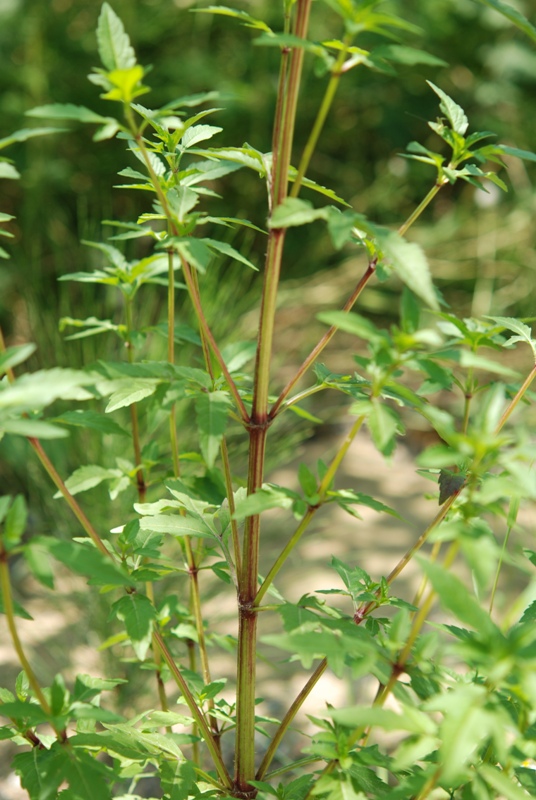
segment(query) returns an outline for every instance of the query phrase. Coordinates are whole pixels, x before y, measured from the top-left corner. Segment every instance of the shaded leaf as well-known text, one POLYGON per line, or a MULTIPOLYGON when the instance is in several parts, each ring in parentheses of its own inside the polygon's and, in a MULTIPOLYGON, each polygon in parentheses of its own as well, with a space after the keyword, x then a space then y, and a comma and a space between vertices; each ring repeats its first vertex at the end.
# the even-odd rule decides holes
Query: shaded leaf
POLYGON ((195 405, 197 418, 199 439, 202 455, 208 467, 212 468, 218 455, 221 442, 226 429, 229 407, 229 395, 221 390, 216 392, 202 393, 196 398, 195 405))
POLYGON ((125 623, 125 628, 138 658, 143 661, 150 645, 153 623, 156 617, 156 610, 147 596, 137 593, 128 593, 113 604, 111 609, 112 613, 125 623))

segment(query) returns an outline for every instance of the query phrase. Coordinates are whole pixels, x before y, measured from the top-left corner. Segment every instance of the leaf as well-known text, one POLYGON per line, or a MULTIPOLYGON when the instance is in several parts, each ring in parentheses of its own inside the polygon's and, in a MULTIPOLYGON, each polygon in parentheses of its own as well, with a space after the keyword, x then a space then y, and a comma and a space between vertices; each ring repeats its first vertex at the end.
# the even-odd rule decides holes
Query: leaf
POLYGON ((5 179, 11 179, 15 180, 20 178, 20 174, 16 168, 11 164, 6 161, 0 161, 0 178, 5 179))
MULTIPOLYGON (((487 358, 471 351, 467 350, 463 350, 460 354, 460 366, 481 369, 486 371, 513 378, 519 378, 519 372, 510 368, 505 365, 487 358)), ((526 341, 525 337, 514 337, 507 343, 515 341, 526 341)), ((535 345, 531 343, 533 350, 535 345)))
POLYGON ((532 332, 529 326, 517 319, 499 316, 487 316, 486 318, 493 320, 498 325, 517 334, 517 336, 510 338, 506 343, 507 346, 519 341, 525 341, 531 348, 536 359, 536 341, 532 337, 532 332))
POLYGON ((505 3, 500 0, 476 0, 476 1, 497 11, 521 30, 536 43, 536 27, 530 23, 528 19, 519 11, 510 5, 505 3))
POLYGON ((383 340, 383 335, 371 321, 364 317, 354 312, 334 311, 318 313, 317 319, 326 324, 337 327, 338 329, 357 336, 365 340, 374 342, 383 340))
POLYGON ((378 233, 379 244, 384 255, 401 280, 432 309, 438 311, 439 305, 434 289, 427 260, 423 250, 418 244, 408 242, 397 233, 393 231, 383 232, 379 228, 378 233))
POLYGON ((79 702, 88 702, 103 691, 110 691, 119 685, 128 683, 127 679, 119 678, 104 678, 94 677, 84 673, 76 676, 76 679, 73 691, 73 700, 79 702))
POLYGON ((44 547, 56 559, 67 566, 74 572, 88 578, 90 585, 132 586, 132 581, 112 560, 96 549, 90 541, 84 542, 58 541, 43 537, 39 537, 36 541, 44 547))
POLYGON ((214 538, 215 534, 202 520, 187 516, 163 514, 158 514, 140 519, 140 529, 177 536, 188 536, 214 538))
POLYGON ((60 416, 53 419, 54 422, 69 426, 85 428, 97 431, 106 434, 131 435, 112 419, 98 412, 78 409, 71 411, 67 411, 60 416))
POLYGON ((104 2, 99 16, 97 28, 97 39, 99 55, 104 66, 109 70, 119 70, 128 69, 136 65, 136 57, 128 36, 126 33, 122 22, 107 2, 104 2))
MULTIPOLYGON (((55 133, 65 132, 63 128, 35 128, 27 129, 21 129, 0 140, 0 150, 8 146, 15 142, 22 142, 34 137, 55 133)), ((5 217, 14 218, 8 215, 0 215, 0 218, 4 219, 5 217)), ((25 112, 28 114, 31 112, 25 112)))
POLYGON ((214 126, 206 124, 201 125, 196 125, 191 127, 186 130, 181 140, 181 144, 184 149, 187 149, 202 141, 207 140, 223 130, 221 127, 214 126))
POLYGON ((197 13, 210 13, 237 18, 244 26, 267 32, 271 32, 270 27, 263 21, 253 17, 245 11, 219 5, 217 6, 210 6, 203 8, 196 8, 191 10, 197 13))
POLYGON ((536 153, 515 148, 504 145, 496 145, 495 149, 499 150, 502 153, 525 160, 533 162, 536 162, 536 153))
POLYGON ((367 422, 372 438, 377 449, 384 455, 389 456, 393 450, 395 436, 397 432, 399 421, 394 411, 384 404, 377 402, 373 402, 372 407, 368 415, 367 422))
POLYGON ((343 709, 323 712, 340 724, 355 729, 364 726, 375 726, 388 731, 407 731, 418 734, 433 735, 436 731, 436 726, 434 722, 428 715, 416 708, 404 705, 400 714, 390 710, 376 707, 355 706, 343 709))
POLYGON ((0 389, 0 411, 4 410, 10 412, 29 412, 44 408, 58 398, 67 399, 89 399, 93 396, 80 387, 94 383, 94 377, 85 372, 69 369, 55 368, 48 370, 41 370, 34 373, 22 375, 12 384, 0 389))
POLYGON ((461 622, 474 628, 480 635, 497 637, 501 642, 504 637, 498 627, 494 624, 489 615, 478 603, 476 599, 470 594, 460 579, 448 571, 433 563, 417 557, 424 572, 438 595, 442 605, 452 613, 461 622))
POLYGON ((0 431, 3 433, 43 439, 63 438, 67 436, 68 432, 61 428, 39 420, 20 418, 5 418, 0 420, 0 431))
MULTIPOLYGON (((112 470, 104 468, 98 465, 87 465, 79 468, 74 471, 65 482, 66 487, 72 495, 86 491, 95 487, 104 481, 118 477, 118 470, 112 470)), ((55 499, 61 498, 63 495, 59 490, 54 496, 55 499)))
POLYGON ((43 585, 52 589, 54 588, 54 576, 48 550, 32 539, 25 545, 23 551, 24 559, 33 576, 43 585))
MULTIPOLYGON (((17 602, 12 600, 13 604, 14 615, 24 619, 31 620, 34 618, 17 602)), ((4 604, 2 596, 0 594, 0 613, 4 614, 5 612, 4 604)), ((2 707, 0 703, 0 714, 2 707)))
POLYGON ((440 98, 440 108, 443 112, 449 121, 453 130, 462 136, 464 135, 468 127, 469 123, 466 115, 462 108, 444 92, 438 87, 430 81, 426 82, 440 98))
POLYGON ((234 248, 227 243, 209 238, 204 238, 202 241, 208 244, 210 248, 244 264, 257 272, 257 267, 234 248))
POLYGON ((86 123, 95 123, 100 124, 112 122, 117 122, 112 118, 103 116, 86 107, 68 103, 66 104, 55 103, 36 107, 26 112, 27 116, 52 119, 71 120, 86 123))
POLYGON ((10 369, 22 363, 34 353, 36 349, 36 345, 32 343, 10 347, 0 354, 0 375, 5 373, 10 369))
POLYGON ((21 495, 17 495, 10 507, 5 519, 4 526, 3 537, 7 551, 13 549, 20 541, 25 530, 28 513, 24 497, 21 495))
POLYGON ((127 379, 119 382, 123 385, 121 389, 114 391, 105 410, 107 414, 120 408, 132 405, 153 394, 156 390, 159 383, 158 379, 149 379, 138 378, 134 379, 127 379))
POLYGON ((481 763, 478 768, 478 774, 482 776, 488 785, 494 789, 499 795, 507 800, 526 800, 531 796, 519 786, 513 783, 511 779, 501 770, 487 763, 481 763))
POLYGON ((312 203, 296 198, 287 197, 283 202, 275 208, 269 221, 269 228, 274 229, 291 227, 304 225, 319 219, 327 220, 329 213, 327 207, 316 209, 313 207, 312 203))
POLYGON ((176 215, 178 221, 182 223, 184 222, 189 212, 196 206, 199 201, 199 194, 186 186, 182 185, 181 186, 172 188, 167 194, 167 198, 171 209, 174 215, 176 215))
POLYGON ((226 429, 229 407, 229 397, 227 393, 222 391, 202 393, 196 398, 195 404, 200 445, 203 457, 208 468, 212 469, 219 452, 220 444, 226 429))
POLYGON ((384 45, 374 49, 373 54, 375 56, 406 65, 415 65, 424 64, 434 66, 448 66, 447 62, 431 54, 416 48, 395 44, 390 45, 384 45))
POLYGON ((30 800, 54 800, 57 795, 57 790, 64 777, 54 767, 54 757, 51 751, 33 747, 30 752, 18 753, 14 758, 12 764, 13 769, 20 779, 21 785, 28 793, 30 800))
POLYGON ((287 509, 292 507, 293 499, 284 491, 277 487, 265 484, 262 488, 240 500, 236 504, 234 518, 239 521, 247 517, 259 514, 266 510, 273 508, 282 508, 287 509))
POLYGON ((156 614, 154 607, 147 596, 137 593, 129 593, 113 604, 111 610, 112 614, 116 616, 125 623, 125 628, 138 658, 142 661, 144 660, 151 642, 152 629, 156 614))

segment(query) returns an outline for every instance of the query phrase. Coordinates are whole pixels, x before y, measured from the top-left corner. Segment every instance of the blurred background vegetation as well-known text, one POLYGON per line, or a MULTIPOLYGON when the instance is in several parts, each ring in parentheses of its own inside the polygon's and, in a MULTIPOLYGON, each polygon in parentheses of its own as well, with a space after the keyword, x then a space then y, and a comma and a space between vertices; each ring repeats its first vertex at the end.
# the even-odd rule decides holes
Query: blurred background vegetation
MULTIPOLYGON (((402 36, 403 43, 422 49, 444 61, 446 66, 399 65, 393 76, 359 67, 344 76, 308 176, 334 189, 358 211, 383 224, 398 226, 427 192, 435 177, 430 167, 400 158, 408 143, 414 139, 436 150, 442 145, 425 123, 438 115, 437 97, 424 82, 431 79, 466 109, 472 130, 493 130, 501 143, 536 151, 536 51, 532 43, 503 17, 473 0, 387 0, 384 9, 394 11, 419 30, 402 36)), ((57 327, 60 317, 120 319, 121 309, 115 292, 99 285, 58 282, 61 275, 99 265, 99 254, 80 244, 81 239, 100 241, 114 232, 102 219, 135 220, 147 207, 147 193, 113 189, 119 170, 132 163, 121 140, 93 143, 91 127, 73 126, 69 132, 31 140, 6 151, 20 169, 23 180, 2 182, 2 210, 15 215, 10 261, 0 264, 0 323, 10 344, 36 340, 39 347, 28 367, 78 366, 100 357, 115 358, 120 352, 120 342, 104 335, 67 343, 57 327)), ((141 63, 155 65, 147 80, 154 90, 142 102, 156 107, 182 95, 216 89, 221 110, 211 121, 224 129, 212 143, 220 146, 250 143, 259 150, 269 151, 279 55, 277 48, 252 46, 256 33, 227 17, 188 13, 203 4, 184 0, 112 0, 113 9, 121 16, 141 63)), ((508 164, 509 194, 479 192, 466 183, 446 188, 409 236, 425 245, 435 277, 453 307, 466 315, 493 313, 530 317, 534 312, 536 195, 534 166, 511 159, 508 164)), ((23 116, 31 107, 52 102, 76 103, 108 115, 110 108, 86 76, 98 62, 95 31, 100 5, 92 0, 0 0, 0 137, 33 123, 23 116)), ((307 294, 333 306, 343 300, 356 279, 355 255, 332 250, 323 225, 289 232, 282 294, 292 308, 293 334, 286 336, 284 314, 278 344, 300 359, 319 328, 306 325, 315 312, 295 313, 307 294), (332 277, 340 294, 326 294, 324 288, 332 277)), ((218 286, 219 301, 233 307, 230 317, 214 312, 215 332, 224 342, 240 329, 253 336, 252 309, 262 282, 242 268, 239 281, 221 281, 236 274, 235 264, 218 264, 203 286, 208 302, 218 286)), ((217 187, 224 197, 209 201, 210 210, 247 217, 260 226, 265 225, 265 188, 252 171, 240 170, 217 187)), ((0 479, 9 491, 35 486, 37 504, 44 503, 40 489, 46 481, 22 441, 7 440, 0 444, 0 479)), ((305 141, 327 81, 308 54, 297 128, 297 142, 305 141)), ((367 290, 360 304, 382 321, 397 316, 397 287, 390 282, 367 290)), ((342 36, 341 21, 326 3, 313 3, 311 38, 319 40, 342 36)), ((253 0, 240 6, 279 30, 281 2, 253 0)), ((261 265, 266 242, 249 231, 233 234, 233 244, 261 265)), ((147 291, 142 300, 148 321, 163 318, 165 293, 147 291)), ((64 475, 79 463, 77 454, 66 464, 63 448, 49 443, 64 475)), ((127 258, 144 255, 144 239, 126 243, 127 258)), ((532 4, 518 0, 514 5, 530 17, 532 4)), ((365 47, 374 43, 371 35, 357 42, 365 47)), ((156 347, 151 357, 166 358, 156 347)))

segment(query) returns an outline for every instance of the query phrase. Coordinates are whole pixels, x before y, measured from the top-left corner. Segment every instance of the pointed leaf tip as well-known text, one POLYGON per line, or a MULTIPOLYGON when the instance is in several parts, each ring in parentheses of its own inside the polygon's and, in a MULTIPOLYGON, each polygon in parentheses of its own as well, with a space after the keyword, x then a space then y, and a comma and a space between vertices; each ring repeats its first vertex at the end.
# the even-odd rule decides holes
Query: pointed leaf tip
POLYGON ((102 6, 98 21, 97 34, 98 52, 104 66, 109 70, 118 70, 129 69, 136 65, 136 56, 121 20, 108 3, 104 2, 102 6))

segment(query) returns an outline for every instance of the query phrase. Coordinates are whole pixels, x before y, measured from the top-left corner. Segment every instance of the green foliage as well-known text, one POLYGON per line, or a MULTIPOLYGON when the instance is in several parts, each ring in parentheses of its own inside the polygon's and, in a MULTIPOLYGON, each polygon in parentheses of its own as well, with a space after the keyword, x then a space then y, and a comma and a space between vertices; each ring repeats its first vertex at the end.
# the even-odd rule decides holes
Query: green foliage
MULTIPOLYGON (((1 347, 0 430, 6 439, 23 438, 33 450, 82 531, 35 531, 30 504, 22 495, 0 497, 0 606, 21 671, 13 689, 0 688, 1 738, 21 748, 12 764, 31 800, 142 797, 142 780, 152 777, 165 800, 196 798, 380 798, 523 798, 533 790, 534 718, 536 714, 533 551, 512 555, 507 547, 522 505, 536 501, 532 443, 518 406, 531 401, 536 346, 528 320, 499 315, 459 319, 435 285, 424 247, 405 236, 443 188, 461 181, 480 188, 507 186, 497 174, 506 155, 534 162, 534 154, 510 145, 482 144, 494 134, 469 131, 469 116, 451 96, 429 80, 442 114, 428 125, 441 141, 440 153, 413 141, 407 157, 434 167, 434 184, 395 231, 305 175, 342 76, 356 67, 393 75, 393 64, 439 66, 442 61, 398 40, 418 33, 416 26, 376 1, 327 0, 313 9, 319 21, 336 19, 343 37, 316 42, 307 34, 311 0, 285 1, 281 30, 240 10, 217 6, 197 10, 235 19, 259 34, 255 44, 281 52, 281 73, 274 119, 273 154, 251 146, 207 146, 224 128, 204 122, 220 108, 195 109, 214 100, 213 93, 188 94, 153 110, 136 101, 150 90, 122 20, 106 2, 97 22, 97 46, 102 65, 89 76, 118 116, 104 116, 80 104, 47 102, 29 112, 29 116, 98 126, 93 140, 127 142, 127 165, 118 172, 146 201, 142 214, 106 223, 120 231, 108 242, 88 240, 94 268, 61 276, 75 284, 95 284, 118 298, 114 316, 61 317, 59 329, 78 328, 68 339, 78 341, 99 334, 121 344, 122 358, 107 354, 79 369, 55 367, 14 375, 35 350, 31 344, 1 347), (375 447, 388 461, 414 419, 437 436, 416 462, 431 482, 430 523, 394 567, 382 559, 383 574, 371 576, 358 564, 333 557, 334 586, 289 601, 274 584, 318 511, 333 503, 356 519, 369 510, 408 525, 396 509, 356 487, 338 487, 337 472, 354 438, 366 427, 375 447), (31 618, 14 599, 10 560, 17 557, 44 587, 55 589, 57 563, 96 588, 109 613, 99 649, 112 651, 114 669, 129 677, 55 676, 46 687, 19 634, 17 617, 31 618), (322 221, 335 250, 354 254, 364 264, 343 310, 324 311, 318 318, 330 327, 281 390, 271 376, 279 280, 293 231, 322 221), (330 460, 299 464, 295 485, 268 483, 266 464, 272 441, 267 432, 290 409, 312 423, 318 418, 301 403, 328 390, 348 400, 353 423, 330 460), (311 721, 316 731, 295 761, 278 745, 296 721, 299 708, 328 668, 339 678, 376 684, 375 700, 322 709, 311 721), (259 713, 255 662, 275 649, 310 673, 296 698, 286 698, 281 721, 259 713), (249 340, 219 346, 216 315, 236 323, 236 307, 225 304, 225 286, 236 292, 247 270, 257 271, 264 255, 259 325, 249 340), (316 58, 318 78, 328 77, 326 91, 297 167, 290 163, 303 58, 316 58), (228 202, 221 216, 211 210, 238 169, 256 174, 265 193, 265 211, 249 222, 228 202), (375 280, 384 283, 394 278, 403 284, 399 320, 380 323, 353 308, 375 280), (65 450, 73 428, 94 445, 64 481, 39 440, 56 438, 65 450), (498 575, 506 561, 531 582, 502 621, 493 610, 498 575), (317 359, 338 329, 356 340, 352 371, 334 373, 317 359), (217 632, 204 604, 215 594, 217 601, 235 603, 238 636, 217 632), (114 521, 86 514, 75 496, 101 488, 107 486, 114 521), (396 596, 396 580, 414 558, 421 565, 424 582, 412 601, 396 596), (231 691, 210 673, 219 649, 238 655, 231 691), (132 708, 125 691, 140 672, 153 689, 154 701, 132 708), (259 546, 270 534, 268 512, 275 509, 284 544, 276 559, 259 546), (262 242, 254 252, 225 238, 241 226, 262 242), (155 322, 146 298, 165 294, 166 322, 155 322), (258 637, 256 620, 261 614, 277 615, 281 625, 258 637), (510 363, 511 349, 520 345, 530 353, 530 367, 510 363), (321 205, 297 197, 302 187, 335 204, 321 205), (463 581, 452 566, 460 553, 473 580, 463 581), (428 619, 435 598, 446 617, 440 624, 428 619), (414 557, 428 539, 435 543, 430 559, 414 557), (175 305, 180 290, 196 326, 175 305), (312 366, 317 377, 293 394, 312 366), (258 764, 256 731, 267 740, 258 764), (157 343, 162 331, 166 338, 165 360, 157 343), (188 706, 185 715, 174 712, 174 701, 188 706), (130 239, 139 258, 127 259, 130 239), (206 296, 215 288, 214 315, 206 296), (234 748, 234 775, 226 753, 234 748), (390 746, 382 732, 397 734, 390 746), (116 705, 100 695, 116 693, 116 705), (384 707, 392 694, 396 709, 384 707), (270 771, 277 754, 282 766, 270 771), (495 538, 506 532, 502 549, 495 538)), ((498 2, 485 2, 533 39, 533 26, 520 12, 498 2)), ((0 141, 1 148, 59 129, 22 129, 0 141)), ((19 179, 13 162, 0 162, 0 178, 19 179)))

